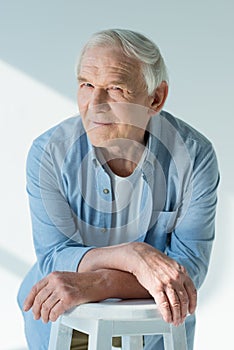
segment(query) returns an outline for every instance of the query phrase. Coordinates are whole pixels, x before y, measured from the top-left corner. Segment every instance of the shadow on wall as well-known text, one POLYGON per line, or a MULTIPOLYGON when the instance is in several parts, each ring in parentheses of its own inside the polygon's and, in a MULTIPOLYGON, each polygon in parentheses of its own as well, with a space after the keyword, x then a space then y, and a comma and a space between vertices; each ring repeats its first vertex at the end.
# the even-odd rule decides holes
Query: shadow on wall
POLYGON ((75 69, 76 60, 80 50, 84 43, 82 42, 85 38, 85 34, 79 30, 77 15, 77 8, 83 5, 71 1, 68 5, 60 6, 57 1, 52 1, 41 3, 32 2, 27 0, 19 1, 0 1, 0 59, 27 73, 27 74, 51 87, 66 96, 74 100, 76 88, 75 69))
POLYGON ((22 279, 25 275, 32 265, 28 263, 9 251, 1 247, 0 248, 0 266, 4 269, 8 271, 9 273, 13 274, 19 278, 22 279))

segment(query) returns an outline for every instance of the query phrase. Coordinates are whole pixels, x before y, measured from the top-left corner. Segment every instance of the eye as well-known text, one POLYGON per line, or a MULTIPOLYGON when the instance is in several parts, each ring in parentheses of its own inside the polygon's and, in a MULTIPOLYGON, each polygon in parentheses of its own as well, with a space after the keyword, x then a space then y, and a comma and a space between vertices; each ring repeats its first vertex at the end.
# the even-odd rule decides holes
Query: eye
POLYGON ((121 87, 117 86, 112 86, 111 89, 115 91, 123 91, 123 89, 121 87))
POLYGON ((88 82, 84 82, 80 84, 80 87, 91 88, 95 87, 90 83, 88 82))
POLYGON ((114 86, 111 86, 107 89, 110 95, 116 96, 117 95, 122 95, 124 90, 123 89, 123 88, 117 85, 112 85, 114 86))

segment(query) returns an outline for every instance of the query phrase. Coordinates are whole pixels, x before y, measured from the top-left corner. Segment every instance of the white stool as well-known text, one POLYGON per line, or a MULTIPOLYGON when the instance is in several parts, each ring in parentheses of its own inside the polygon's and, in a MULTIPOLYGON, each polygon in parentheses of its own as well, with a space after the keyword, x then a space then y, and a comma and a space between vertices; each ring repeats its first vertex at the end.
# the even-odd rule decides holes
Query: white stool
POLYGON ((143 299, 130 300, 108 299, 104 301, 96 303, 89 303, 81 305, 68 312, 64 313, 56 322, 52 323, 51 333, 50 337, 49 350, 69 350, 72 336, 72 330, 74 329, 89 335, 88 350, 112 350, 112 336, 122 336, 122 349, 127 350, 143 350, 143 335, 152 335, 159 334, 163 335, 165 350, 187 350, 185 330, 184 324, 177 327, 167 323, 163 320, 153 300, 143 299))

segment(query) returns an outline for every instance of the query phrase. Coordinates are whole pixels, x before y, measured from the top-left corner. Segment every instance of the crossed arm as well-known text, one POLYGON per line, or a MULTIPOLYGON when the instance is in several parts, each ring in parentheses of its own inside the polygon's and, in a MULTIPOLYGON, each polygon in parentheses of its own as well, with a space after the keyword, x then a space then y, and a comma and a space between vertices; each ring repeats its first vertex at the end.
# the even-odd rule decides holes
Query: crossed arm
POLYGON ((94 248, 86 253, 80 263, 77 272, 53 272, 37 283, 32 289, 25 301, 24 310, 28 311, 31 307, 36 320, 41 317, 44 322, 54 321, 64 312, 72 307, 83 303, 102 300, 107 298, 116 297, 125 299, 132 298, 146 298, 153 297, 165 321, 177 325, 183 322, 187 314, 195 312, 197 295, 196 290, 192 281, 189 277, 185 269, 174 260, 149 245, 145 243, 128 243, 111 247, 99 248, 94 248))

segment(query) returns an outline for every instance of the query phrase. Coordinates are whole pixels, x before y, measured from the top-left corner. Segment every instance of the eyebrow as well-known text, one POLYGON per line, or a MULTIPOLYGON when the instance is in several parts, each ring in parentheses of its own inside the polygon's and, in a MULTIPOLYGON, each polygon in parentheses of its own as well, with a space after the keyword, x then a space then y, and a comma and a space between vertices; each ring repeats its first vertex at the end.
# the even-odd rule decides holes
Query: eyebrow
MULTIPOLYGON (((124 79, 120 79, 118 80, 111 80, 108 84, 108 85, 112 85, 127 86, 127 81, 122 80, 124 79)), ((79 74, 77 78, 79 82, 87 82, 90 80, 80 75, 79 74)))
POLYGON ((78 76, 77 78, 78 80, 79 81, 81 82, 88 81, 87 79, 79 75, 78 76))
POLYGON ((127 81, 121 80, 114 80, 109 83, 112 85, 127 85, 127 81))

